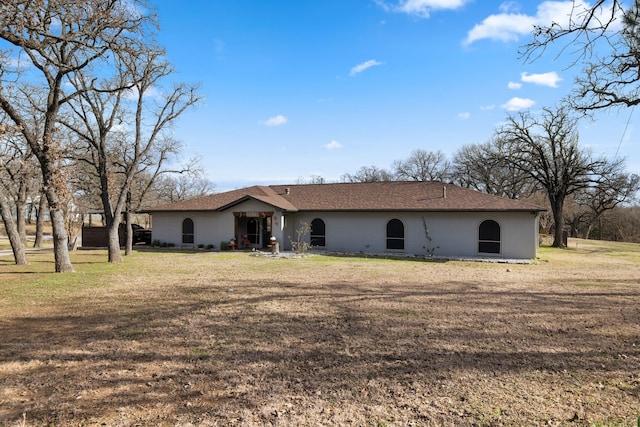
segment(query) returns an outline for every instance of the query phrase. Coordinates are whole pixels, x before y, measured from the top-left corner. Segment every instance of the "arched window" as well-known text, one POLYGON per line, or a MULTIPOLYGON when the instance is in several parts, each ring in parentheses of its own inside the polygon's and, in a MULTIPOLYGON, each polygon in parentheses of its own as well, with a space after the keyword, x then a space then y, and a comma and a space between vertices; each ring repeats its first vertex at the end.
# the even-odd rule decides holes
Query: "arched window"
POLYGON ((401 220, 395 219, 391 219, 387 224, 387 229, 386 234, 387 240, 386 247, 387 249, 404 250, 404 225, 401 220))
POLYGON ((194 223, 192 219, 187 218, 182 221, 182 244, 194 244, 194 223))
POLYGON ((321 218, 316 218, 311 222, 310 241, 311 246, 321 247, 325 247, 326 245, 325 223, 321 218))
POLYGON ((499 254, 501 250, 501 235, 500 226, 495 220, 484 220, 479 227, 479 235, 478 252, 483 253, 499 254))

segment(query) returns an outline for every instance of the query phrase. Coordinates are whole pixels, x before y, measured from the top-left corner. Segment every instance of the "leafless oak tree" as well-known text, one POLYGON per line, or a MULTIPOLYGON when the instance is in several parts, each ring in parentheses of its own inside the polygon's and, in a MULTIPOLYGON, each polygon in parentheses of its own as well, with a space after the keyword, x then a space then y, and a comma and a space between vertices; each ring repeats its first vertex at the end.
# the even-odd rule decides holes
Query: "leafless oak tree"
POLYGON ((586 227, 583 238, 588 239, 595 224, 606 212, 612 210, 625 203, 632 201, 640 188, 640 176, 633 174, 624 173, 623 161, 619 160, 605 167, 607 171, 596 185, 589 187, 575 195, 575 203, 580 206, 587 208, 586 227))
POLYGON ((445 154, 441 151, 428 151, 420 149, 415 149, 406 160, 397 160, 393 162, 392 167, 396 180, 421 181, 438 181, 445 182, 449 180, 451 172, 451 165, 445 154))
POLYGON ((203 172, 198 169, 192 169, 187 172, 179 173, 171 173, 165 174, 156 179, 152 190, 156 196, 157 203, 171 203, 211 194, 215 192, 215 184, 205 177, 203 172))
POLYGON ((2 122, 0 126, 0 213, 12 250, 16 264, 23 265, 28 263, 25 248, 25 237, 20 230, 19 221, 22 220, 24 230, 24 215, 20 218, 14 208, 17 204, 15 198, 26 193, 26 187, 24 170, 29 159, 29 153, 23 151, 24 146, 18 142, 20 138, 20 131, 13 126, 8 126, 2 122), (11 193, 14 193, 12 202, 11 193))
POLYGON ((395 179, 394 174, 385 169, 374 166, 363 166, 357 171, 353 174, 346 173, 341 176, 341 182, 367 182, 390 181, 394 181, 395 179))
POLYGON ((542 117, 535 117, 526 111, 509 117, 506 124, 496 131, 496 140, 504 147, 500 151, 506 154, 505 160, 509 161, 514 167, 529 175, 546 193, 551 207, 555 226, 553 247, 563 247, 564 214, 563 210, 566 197, 600 182, 607 162, 603 158, 593 159, 588 151, 580 148, 578 142, 577 119, 572 117, 567 107, 560 107, 556 109, 544 108, 542 117))
POLYGON ((481 144, 464 145, 455 155, 453 162, 453 182, 461 186, 496 195, 513 199, 521 199, 530 196, 536 189, 535 183, 528 174, 513 165, 505 154, 494 140, 481 144))
MULTIPOLYGON (((132 197, 132 186, 137 177, 142 176, 142 172, 155 168, 155 173, 160 170, 168 153, 177 153, 180 144, 168 135, 172 123, 188 108, 201 100, 195 87, 179 84, 163 93, 163 81, 174 73, 173 67, 164 57, 164 51, 147 44, 137 44, 118 54, 117 63, 118 76, 99 85, 100 90, 91 90, 87 82, 95 86, 99 78, 83 71, 77 73, 72 82, 75 89, 80 95, 75 103, 68 105, 73 112, 72 120, 63 120, 64 125, 76 135, 78 140, 78 160, 87 164, 99 183, 100 193, 109 238, 108 257, 109 262, 121 262, 120 243, 118 230, 121 224, 122 213, 129 213, 132 197)), ((131 250, 132 231, 130 221, 127 214, 127 253, 131 250)))
POLYGON ((532 41, 522 48, 521 54, 528 61, 534 61, 555 44, 561 44, 561 55, 573 54, 573 66, 584 64, 583 72, 577 77, 571 103, 574 108, 585 112, 612 107, 634 106, 640 103, 640 0, 633 0, 628 4, 621 0, 596 0, 592 6, 587 6, 582 1, 574 0, 572 12, 566 24, 553 22, 546 26, 535 26, 532 41))
POLYGON ((127 49, 146 30, 146 26, 153 23, 150 15, 140 13, 140 0, 40 0, 15 0, 0 2, 0 38, 7 46, 0 70, 0 107, 20 130, 39 162, 52 224, 56 273, 74 271, 69 257, 64 205, 67 186, 63 171, 65 142, 57 136, 61 110, 80 95, 77 91, 69 90, 66 85, 77 73, 90 67, 107 64, 110 60, 110 55, 127 49), (33 102, 29 107, 42 114, 41 129, 30 128, 25 111, 20 107, 33 102), (24 89, 28 83, 44 88, 46 95, 40 104, 24 89), (26 58, 30 68, 25 72, 21 65, 10 67, 11 61, 26 58), (8 86, 19 88, 15 91, 10 91, 8 86))

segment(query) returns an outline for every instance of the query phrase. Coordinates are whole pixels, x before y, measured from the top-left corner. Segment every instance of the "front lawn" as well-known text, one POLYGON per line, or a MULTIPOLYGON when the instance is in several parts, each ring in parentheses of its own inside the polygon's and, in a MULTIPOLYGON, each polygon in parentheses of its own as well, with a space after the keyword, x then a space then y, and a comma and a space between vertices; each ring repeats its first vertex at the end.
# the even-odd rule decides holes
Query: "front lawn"
POLYGON ((52 254, 31 254, 29 266, 14 266, 10 257, 0 257, 0 426, 137 425, 334 426, 510 425, 636 426, 640 408, 640 245, 570 240, 568 250, 541 248, 538 264, 527 265, 324 257, 319 255, 298 259, 271 259, 238 252, 169 252, 137 251, 120 265, 107 265, 105 251, 79 251, 71 253, 76 273, 53 274, 52 254))

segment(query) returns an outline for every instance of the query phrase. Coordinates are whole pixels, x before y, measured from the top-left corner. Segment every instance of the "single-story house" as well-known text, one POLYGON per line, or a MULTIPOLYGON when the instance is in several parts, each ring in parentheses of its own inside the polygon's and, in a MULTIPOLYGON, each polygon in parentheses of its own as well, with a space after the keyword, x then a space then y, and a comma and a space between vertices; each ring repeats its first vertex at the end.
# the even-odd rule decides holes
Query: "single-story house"
POLYGON ((239 248, 266 248, 274 237, 282 250, 290 250, 294 242, 298 242, 298 231, 307 231, 299 236, 315 250, 355 253, 432 255, 446 257, 494 257, 514 259, 530 259, 536 257, 538 245, 538 214, 545 209, 525 202, 499 197, 441 182, 395 182, 386 182, 254 186, 205 196, 152 208, 144 211, 152 215, 153 241, 179 246, 216 246, 234 240, 239 248))

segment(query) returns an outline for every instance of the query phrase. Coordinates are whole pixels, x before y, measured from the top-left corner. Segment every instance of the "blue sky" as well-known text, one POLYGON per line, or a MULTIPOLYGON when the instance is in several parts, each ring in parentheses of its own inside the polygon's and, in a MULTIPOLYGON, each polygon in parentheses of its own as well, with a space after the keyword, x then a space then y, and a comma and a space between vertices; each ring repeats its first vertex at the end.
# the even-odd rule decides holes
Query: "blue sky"
MULTIPOLYGON (((389 168, 394 160, 406 159, 413 150, 442 151, 451 158, 462 145, 487 142, 495 129, 510 113, 526 108, 535 113, 543 106, 552 106, 569 93, 577 68, 567 68, 572 58, 550 53, 532 63, 524 63, 517 50, 529 40, 532 24, 563 20, 570 2, 463 0, 204 0, 150 0, 157 9, 160 26, 159 42, 164 45, 181 81, 200 84, 204 101, 196 110, 185 113, 175 128, 175 135, 185 146, 184 157, 199 154, 209 179, 222 191, 248 185, 291 183, 317 174, 331 182, 366 165, 389 168)), ((595 123, 584 121, 580 129, 581 144, 597 154, 626 156, 628 171, 640 174, 640 144, 636 131, 637 115, 626 109, 597 114, 595 123)))

